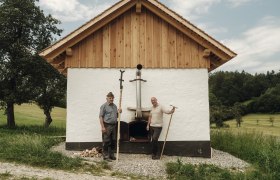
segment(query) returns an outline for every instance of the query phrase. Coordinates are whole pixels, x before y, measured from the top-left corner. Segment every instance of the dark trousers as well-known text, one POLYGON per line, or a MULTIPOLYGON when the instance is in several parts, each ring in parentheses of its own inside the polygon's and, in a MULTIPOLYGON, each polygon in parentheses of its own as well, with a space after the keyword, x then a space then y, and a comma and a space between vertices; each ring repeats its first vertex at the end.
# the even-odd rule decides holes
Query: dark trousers
POLYGON ((158 141, 160 134, 162 130, 162 127, 152 127, 151 125, 150 129, 152 141, 151 144, 152 142, 152 155, 155 156, 157 155, 158 151, 158 141))
POLYGON ((106 130, 106 132, 102 133, 103 149, 103 156, 106 157, 107 157, 112 155, 114 150, 115 150, 116 144, 116 125, 114 124, 110 124, 104 123, 104 126, 106 130))

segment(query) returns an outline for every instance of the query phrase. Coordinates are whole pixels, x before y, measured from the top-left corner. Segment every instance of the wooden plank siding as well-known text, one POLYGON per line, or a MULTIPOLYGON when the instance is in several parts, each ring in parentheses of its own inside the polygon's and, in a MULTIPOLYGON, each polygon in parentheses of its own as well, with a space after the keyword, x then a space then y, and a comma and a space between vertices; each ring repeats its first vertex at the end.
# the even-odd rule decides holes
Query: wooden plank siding
POLYGON ((147 9, 142 7, 141 13, 136 13, 135 6, 110 22, 77 44, 72 47, 73 55, 66 58, 65 67, 90 68, 135 68, 137 64, 141 64, 146 68, 210 68, 210 59, 203 57, 203 52, 205 48, 200 45, 196 42, 156 15, 147 9))

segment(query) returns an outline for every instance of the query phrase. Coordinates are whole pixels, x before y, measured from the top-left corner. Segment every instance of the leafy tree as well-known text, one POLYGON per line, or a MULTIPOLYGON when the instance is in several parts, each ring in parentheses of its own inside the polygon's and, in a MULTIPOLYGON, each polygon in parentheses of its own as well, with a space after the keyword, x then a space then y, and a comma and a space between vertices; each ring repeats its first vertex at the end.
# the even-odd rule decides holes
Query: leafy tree
POLYGON ((215 94, 211 92, 209 92, 209 103, 211 107, 216 106, 222 106, 222 105, 221 101, 217 98, 215 94))
POLYGON ((259 97, 258 98, 254 98, 252 102, 248 104, 248 109, 252 112, 272 113, 280 112, 280 84, 277 84, 275 87, 267 89, 265 93, 259 97))
POLYGON ((223 117, 223 110, 222 108, 217 106, 214 106, 210 108, 210 121, 211 125, 213 123, 217 125, 215 126, 219 128, 224 126, 223 117))
POLYGON ((39 57, 37 57, 38 62, 37 75, 35 81, 38 81, 35 89, 37 94, 35 100, 36 104, 42 109, 46 117, 44 125, 45 127, 49 127, 52 121, 51 112, 54 107, 60 105, 62 100, 65 100, 66 88, 66 78, 62 75, 48 63, 44 60, 39 57))
POLYGON ((270 126, 274 126, 274 117, 269 117, 269 121, 272 125, 270 126))
POLYGON ((237 102, 242 102, 248 100, 252 97, 252 93, 251 92, 254 87, 252 87, 250 81, 252 81, 253 77, 251 74, 245 73, 244 71, 240 73, 238 72, 217 72, 213 74, 210 74, 209 85, 210 92, 214 94, 222 103, 223 105, 228 106, 232 106, 237 102))
POLYGON ((61 31, 56 26, 59 22, 50 15, 45 16, 43 12, 35 3, 36 0, 0 0, 0 70, 1 78, 0 76, 1 91, 0 96, 1 100, 4 104, 7 116, 7 123, 8 127, 15 127, 14 108, 14 104, 21 104, 27 102, 36 97, 36 92, 34 92, 34 88, 36 85, 33 76, 34 67, 36 67, 36 62, 34 62, 34 56, 36 56, 37 52, 48 45, 54 40, 52 35, 60 35, 61 31))
POLYGON ((237 127, 241 127, 242 117, 242 113, 241 104, 239 103, 235 103, 233 108, 234 118, 236 119, 236 123, 237 127))

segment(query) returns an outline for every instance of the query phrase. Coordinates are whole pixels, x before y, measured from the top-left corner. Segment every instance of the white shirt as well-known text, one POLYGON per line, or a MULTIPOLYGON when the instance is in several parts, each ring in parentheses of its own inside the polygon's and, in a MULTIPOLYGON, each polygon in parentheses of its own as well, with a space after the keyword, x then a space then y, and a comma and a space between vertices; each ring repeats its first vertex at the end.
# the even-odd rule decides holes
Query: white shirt
POLYGON ((150 113, 151 117, 151 121, 150 126, 155 127, 162 127, 163 125, 163 113, 169 113, 169 111, 167 110, 162 106, 158 104, 157 107, 152 106, 151 112, 150 113))

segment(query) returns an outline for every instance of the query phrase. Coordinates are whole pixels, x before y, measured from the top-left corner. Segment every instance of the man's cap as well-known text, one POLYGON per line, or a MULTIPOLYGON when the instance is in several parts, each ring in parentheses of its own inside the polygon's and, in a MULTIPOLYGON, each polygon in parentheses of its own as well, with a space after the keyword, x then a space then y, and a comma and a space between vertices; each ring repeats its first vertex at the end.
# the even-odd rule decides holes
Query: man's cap
POLYGON ((114 97, 114 94, 111 92, 110 91, 107 95, 107 97, 114 97))

